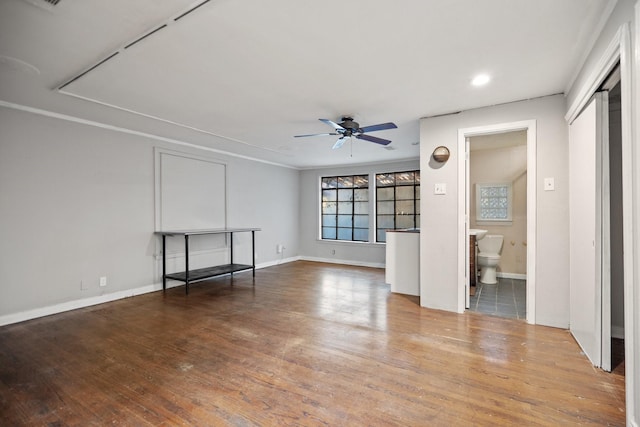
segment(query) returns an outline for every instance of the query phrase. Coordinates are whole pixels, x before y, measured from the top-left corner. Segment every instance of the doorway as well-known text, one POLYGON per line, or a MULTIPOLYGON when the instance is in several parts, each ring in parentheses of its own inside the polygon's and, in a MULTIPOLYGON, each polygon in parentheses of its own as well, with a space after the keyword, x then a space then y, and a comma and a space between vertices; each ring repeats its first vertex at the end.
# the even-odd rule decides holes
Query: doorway
POLYGON ((610 248, 611 334, 611 371, 624 376, 624 363, 625 359, 624 344, 624 272, 625 268, 624 261, 623 205, 622 156, 622 128, 621 105, 621 88, 618 68, 617 74, 602 87, 609 92, 608 114, 609 118, 609 147, 610 223, 610 237, 609 242, 610 248))
MULTIPOLYGON (((470 259, 469 230, 473 225, 485 226, 471 220, 471 198, 475 198, 474 187, 469 179, 470 156, 468 148, 475 137, 478 141, 496 139, 509 137, 521 132, 523 141, 522 145, 526 153, 526 162, 518 172, 514 169, 506 181, 518 180, 518 176, 526 175, 526 179, 520 182, 525 184, 526 192, 525 213, 524 232, 525 239, 508 237, 503 240, 503 245, 523 246, 524 251, 517 257, 525 272, 520 275, 507 275, 506 279, 524 280, 525 296, 524 294, 525 306, 523 315, 528 323, 535 324, 535 276, 536 218, 536 120, 491 125, 473 128, 458 129, 458 150, 465 156, 459 156, 458 165, 458 280, 458 302, 459 312, 464 312, 470 305, 471 278, 470 259)), ((515 262, 517 251, 509 251, 515 262)), ((495 234, 498 226, 494 224, 491 228, 495 234)), ((501 271, 497 276, 506 276, 501 271)))
POLYGON ((468 137, 468 172, 467 177, 469 224, 470 231, 469 242, 470 265, 469 276, 470 282, 469 311, 515 319, 526 319, 527 191, 527 132, 522 130, 468 137))

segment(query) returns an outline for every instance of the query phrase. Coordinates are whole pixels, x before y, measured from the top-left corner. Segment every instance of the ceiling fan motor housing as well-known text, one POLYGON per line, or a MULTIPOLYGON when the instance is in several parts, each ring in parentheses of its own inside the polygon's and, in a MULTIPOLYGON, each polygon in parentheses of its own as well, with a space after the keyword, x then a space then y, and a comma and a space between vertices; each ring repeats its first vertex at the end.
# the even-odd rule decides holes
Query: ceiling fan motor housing
POLYGON ((359 124, 360 123, 354 122, 352 117, 344 116, 346 117, 342 117, 342 121, 340 125, 347 130, 347 134, 350 136, 352 133, 356 132, 360 129, 359 124))

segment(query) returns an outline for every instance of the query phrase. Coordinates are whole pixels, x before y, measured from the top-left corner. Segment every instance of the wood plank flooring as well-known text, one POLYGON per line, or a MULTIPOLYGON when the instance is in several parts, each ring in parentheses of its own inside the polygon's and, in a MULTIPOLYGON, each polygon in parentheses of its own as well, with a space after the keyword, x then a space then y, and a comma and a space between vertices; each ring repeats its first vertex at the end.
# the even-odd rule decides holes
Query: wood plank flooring
POLYGON ((625 425, 624 377, 594 369, 567 331, 473 313, 457 314, 420 308, 417 298, 390 293, 383 270, 299 261, 256 271, 255 286, 250 271, 193 285, 188 296, 180 287, 0 328, 0 426, 41 425, 187 425, 212 426, 331 425, 335 426, 566 425, 578 424, 625 425))

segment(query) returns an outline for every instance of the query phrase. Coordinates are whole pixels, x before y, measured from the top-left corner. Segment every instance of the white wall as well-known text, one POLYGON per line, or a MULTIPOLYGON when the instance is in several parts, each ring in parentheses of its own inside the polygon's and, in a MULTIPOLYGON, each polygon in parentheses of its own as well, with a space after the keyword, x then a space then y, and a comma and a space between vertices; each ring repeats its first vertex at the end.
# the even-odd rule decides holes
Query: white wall
POLYGON ((7 320, 17 313, 113 294, 157 284, 161 281, 161 264, 155 255, 160 251, 154 234, 154 145, 216 158, 227 164, 228 192, 228 227, 260 227, 264 230, 256 234, 256 263, 273 263, 280 259, 275 248, 278 243, 285 245, 290 254, 298 254, 299 171, 291 169, 184 147, 147 138, 6 108, 0 108, 0 247, 0 320, 7 320), (108 277, 108 285, 101 289, 97 283, 102 275, 108 277))
POLYGON ((567 127, 564 119, 565 101, 562 95, 556 95, 537 99, 472 110, 452 115, 421 120, 420 140, 421 148, 421 178, 422 188, 421 211, 421 304, 426 307, 455 311, 458 307, 457 261, 458 229, 457 206, 458 170, 458 129, 529 120, 537 120, 537 184, 536 323, 546 325, 567 328, 569 319, 568 240, 568 148, 567 127), (434 165, 430 160, 433 149, 441 144, 447 146, 452 154, 447 163, 440 167, 434 165), (554 177, 556 191, 545 192, 542 185, 545 177, 554 177), (447 183, 447 195, 434 195, 432 190, 434 183, 447 183))
MULTIPOLYGON (((300 187, 300 254, 303 258, 310 259, 370 266, 384 267, 385 261, 385 244, 354 242, 326 241, 320 240, 318 235, 320 210, 320 176, 334 176, 406 171, 419 169, 420 165, 419 160, 411 161, 337 168, 305 170, 301 172, 300 187)), ((373 184, 370 190, 370 241, 374 242, 373 220, 374 216, 373 193, 373 184)))

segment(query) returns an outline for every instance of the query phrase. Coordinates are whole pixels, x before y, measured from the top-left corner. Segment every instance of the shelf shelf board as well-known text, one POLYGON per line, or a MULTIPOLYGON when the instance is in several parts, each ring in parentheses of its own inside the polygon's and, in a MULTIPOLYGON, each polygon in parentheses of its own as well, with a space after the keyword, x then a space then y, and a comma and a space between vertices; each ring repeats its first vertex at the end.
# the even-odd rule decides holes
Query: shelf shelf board
MULTIPOLYGON (((253 269, 253 265, 241 264, 227 264, 221 265, 193 270, 189 270, 189 281, 190 283, 226 274, 242 271, 253 269)), ((165 275, 167 279, 171 279, 186 282, 186 272, 178 272, 165 275)))

